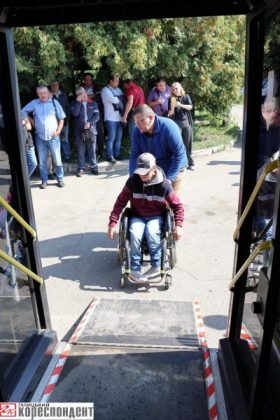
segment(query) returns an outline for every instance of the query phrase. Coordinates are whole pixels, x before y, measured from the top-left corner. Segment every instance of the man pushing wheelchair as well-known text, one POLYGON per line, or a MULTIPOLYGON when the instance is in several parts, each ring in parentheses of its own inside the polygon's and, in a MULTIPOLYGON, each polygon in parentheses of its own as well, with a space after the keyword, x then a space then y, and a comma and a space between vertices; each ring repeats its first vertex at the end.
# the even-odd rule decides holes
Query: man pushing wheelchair
POLYGON ((172 188, 171 182, 166 178, 162 169, 156 165, 155 157, 149 153, 143 153, 137 159, 137 166, 132 176, 130 176, 115 203, 109 218, 108 235, 108 239, 113 239, 116 232, 116 226, 123 210, 129 201, 131 206, 130 215, 128 226, 129 234, 130 256, 130 268, 129 279, 133 281, 142 283, 147 282, 152 278, 159 276, 161 272, 162 250, 162 235, 165 219, 166 209, 171 208, 174 215, 174 226, 172 234, 175 240, 181 239, 182 233, 182 226, 184 218, 184 208, 182 203, 172 188), (144 273, 141 272, 142 255, 141 252, 141 245, 144 238, 146 239, 150 257, 151 267, 144 273))

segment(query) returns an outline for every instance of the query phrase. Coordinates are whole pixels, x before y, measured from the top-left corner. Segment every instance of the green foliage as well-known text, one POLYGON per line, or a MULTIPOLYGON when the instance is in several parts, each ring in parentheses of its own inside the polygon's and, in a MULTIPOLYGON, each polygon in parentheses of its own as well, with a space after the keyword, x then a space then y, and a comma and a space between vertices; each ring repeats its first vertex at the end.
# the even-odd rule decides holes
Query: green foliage
POLYGON ((243 16, 224 17, 184 18, 153 20, 106 22, 26 28, 18 28, 14 30, 16 57, 21 96, 33 97, 37 82, 49 83, 54 78, 58 78, 69 92, 73 92, 74 86, 81 81, 83 72, 90 71, 99 85, 104 85, 110 73, 118 74, 123 78, 132 78, 147 91, 151 86, 151 80, 159 76, 164 76, 169 82, 180 81, 191 96, 196 108, 208 110, 214 115, 226 116, 232 103, 236 101, 240 87, 243 83, 245 23, 243 16))
POLYGON ((264 58, 265 65, 269 67, 274 70, 279 80, 280 76, 280 58, 279 54, 280 44, 280 12, 275 13, 266 23, 266 35, 265 39, 264 58))

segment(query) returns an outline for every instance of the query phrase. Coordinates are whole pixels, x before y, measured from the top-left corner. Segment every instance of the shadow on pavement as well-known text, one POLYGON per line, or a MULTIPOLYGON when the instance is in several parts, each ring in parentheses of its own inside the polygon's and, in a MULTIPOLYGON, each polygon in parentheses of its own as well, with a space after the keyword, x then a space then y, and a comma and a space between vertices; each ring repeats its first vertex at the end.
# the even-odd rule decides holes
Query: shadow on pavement
POLYGON ((161 283, 146 285, 128 285, 125 289, 120 289, 121 268, 117 256, 117 240, 110 241, 104 233, 86 232, 88 233, 73 234, 40 242, 40 253, 43 260, 43 276, 47 282, 49 277, 74 281, 79 283, 80 289, 87 291, 117 291, 121 290, 126 293, 146 292, 153 287, 163 291, 164 287, 161 283), (48 259, 53 261, 49 264, 48 259))
POLYGON ((204 324, 208 327, 218 330, 225 330, 227 326, 227 317, 223 315, 209 315, 211 316, 207 316, 203 317, 204 324))
POLYGON ((210 166, 219 165, 236 165, 240 166, 240 161, 230 161, 216 160, 212 160, 210 161, 206 164, 210 166))

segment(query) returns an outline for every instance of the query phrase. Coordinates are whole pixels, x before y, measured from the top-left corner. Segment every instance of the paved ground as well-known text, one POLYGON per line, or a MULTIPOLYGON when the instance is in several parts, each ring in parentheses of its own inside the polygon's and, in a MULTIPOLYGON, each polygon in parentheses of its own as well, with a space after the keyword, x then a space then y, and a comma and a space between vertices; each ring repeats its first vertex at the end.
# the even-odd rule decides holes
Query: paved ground
POLYGON ((78 178, 72 173, 65 177, 66 188, 59 190, 54 180, 45 191, 38 188, 39 181, 32 180, 32 191, 44 274, 53 328, 57 331, 60 339, 66 336, 94 296, 116 298, 120 297, 148 299, 199 300, 210 347, 217 347, 219 338, 223 336, 226 326, 230 295, 228 288, 232 273, 234 246, 232 235, 235 226, 238 201, 239 181, 240 149, 234 148, 213 155, 196 157, 195 172, 188 171, 183 192, 183 200, 186 212, 186 222, 184 228, 184 236, 177 246, 178 265, 173 271, 173 283, 171 288, 165 292, 160 286, 142 287, 138 288, 132 285, 124 289, 119 289, 120 268, 116 258, 116 241, 109 241, 106 236, 108 217, 113 204, 127 177, 126 164, 117 164, 113 170, 105 166, 99 176, 88 175, 78 178))
POLYGON ((238 105, 234 105, 231 110, 231 117, 234 122, 242 129, 243 125, 243 104, 236 104, 238 105))

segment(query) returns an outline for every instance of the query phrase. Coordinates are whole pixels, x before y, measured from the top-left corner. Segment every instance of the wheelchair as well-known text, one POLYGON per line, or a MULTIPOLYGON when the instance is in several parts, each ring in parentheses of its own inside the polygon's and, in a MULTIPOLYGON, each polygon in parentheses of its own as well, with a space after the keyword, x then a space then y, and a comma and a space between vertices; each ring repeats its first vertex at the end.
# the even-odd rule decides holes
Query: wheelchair
MULTIPOLYGON (((161 248, 162 246, 161 260, 160 275, 158 279, 150 279, 144 282, 133 281, 129 276, 131 271, 130 254, 129 227, 129 222, 131 215, 131 208, 125 208, 121 216, 119 225, 118 248, 118 259, 121 266, 120 288, 124 288, 127 283, 139 284, 151 284, 163 282, 165 289, 169 289, 172 283, 172 278, 170 271, 173 269, 177 262, 176 249, 176 244, 173 233, 175 226, 174 215, 170 209, 166 209, 164 216, 164 227, 161 236, 161 248)), ((149 252, 146 239, 144 238, 141 245, 141 265, 147 265, 150 263, 149 252)))

